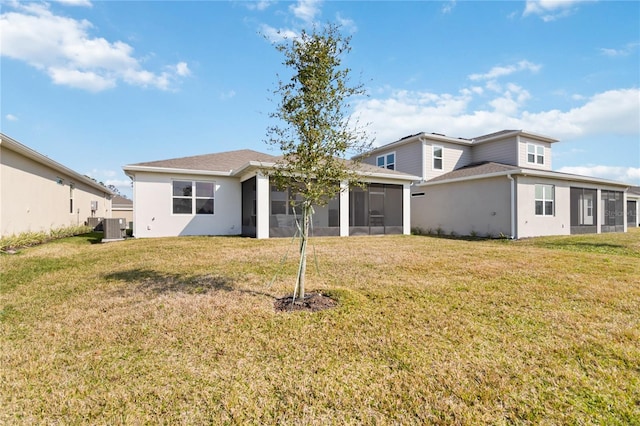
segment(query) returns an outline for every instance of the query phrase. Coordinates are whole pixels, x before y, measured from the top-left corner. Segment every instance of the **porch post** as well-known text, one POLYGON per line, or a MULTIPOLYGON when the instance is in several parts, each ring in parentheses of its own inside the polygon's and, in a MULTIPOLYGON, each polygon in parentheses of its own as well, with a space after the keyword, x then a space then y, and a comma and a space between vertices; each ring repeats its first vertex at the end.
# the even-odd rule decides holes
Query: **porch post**
POLYGON ((340 184, 339 201, 340 223, 340 237, 349 236, 349 219, 350 215, 349 206, 349 186, 347 181, 342 181, 340 184))
POLYGON ((262 174, 261 172, 256 175, 256 239, 269 239, 269 207, 270 192, 269 177, 262 174))
POLYGON ((605 210, 604 206, 602 201, 601 190, 602 189, 598 188, 595 203, 595 208, 597 213, 596 218, 597 216, 596 225, 596 233, 599 234, 603 231, 601 229, 602 227, 603 217, 605 210))
POLYGON ((411 233, 411 229, 410 202, 411 202, 410 183, 403 183, 403 195, 402 199, 403 207, 403 234, 408 235, 411 233))

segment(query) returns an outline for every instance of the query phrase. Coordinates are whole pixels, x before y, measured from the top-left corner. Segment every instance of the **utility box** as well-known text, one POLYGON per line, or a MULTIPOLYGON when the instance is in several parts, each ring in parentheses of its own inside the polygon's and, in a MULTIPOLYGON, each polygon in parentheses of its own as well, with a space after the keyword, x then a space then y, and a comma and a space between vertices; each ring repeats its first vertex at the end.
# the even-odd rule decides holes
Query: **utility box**
POLYGON ((116 241, 123 240, 126 235, 127 221, 123 218, 114 218, 110 219, 103 219, 104 236, 102 240, 103 242, 116 241))
POLYGON ((104 218, 100 217, 90 217, 88 218, 87 219, 87 224, 92 227, 94 231, 103 231, 103 224, 104 218))

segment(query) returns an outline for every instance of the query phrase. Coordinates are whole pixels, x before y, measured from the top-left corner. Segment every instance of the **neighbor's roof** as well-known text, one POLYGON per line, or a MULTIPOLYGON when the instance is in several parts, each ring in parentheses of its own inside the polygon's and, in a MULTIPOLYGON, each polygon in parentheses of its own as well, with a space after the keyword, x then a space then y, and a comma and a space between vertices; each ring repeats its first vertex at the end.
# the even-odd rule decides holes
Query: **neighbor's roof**
MULTIPOLYGON (((216 176, 238 176, 253 169, 274 167, 283 157, 266 154, 252 150, 239 150, 209 154, 133 164, 124 166, 123 171, 130 173, 141 171, 147 172, 197 174, 216 176)), ((365 176, 373 176, 381 178, 399 179, 409 181, 417 181, 419 177, 392 170, 384 169, 360 162, 357 167, 358 172, 365 176)), ((347 164, 353 163, 346 159, 347 164)))
POLYGON ((386 151, 400 146, 418 141, 426 140, 436 142, 444 142, 467 146, 473 146, 496 140, 498 140, 514 136, 522 136, 533 139, 550 143, 558 142, 558 140, 550 137, 523 130, 502 130, 497 132, 476 137, 471 139, 458 137, 451 137, 443 134, 422 132, 406 136, 395 141, 375 148, 365 154, 356 156, 353 158, 359 158, 371 155, 382 151, 386 151))
POLYGON ((113 196, 112 201, 112 208, 126 208, 131 207, 132 209, 133 204, 133 200, 127 198, 117 194, 113 196))
POLYGON ((77 182, 82 182, 87 185, 106 193, 104 194, 114 195, 114 192, 105 186, 88 177, 77 172, 24 145, 12 138, 0 132, 0 145, 5 148, 20 154, 27 158, 37 162, 71 178, 77 182))
POLYGON ((629 187, 628 193, 631 194, 638 196, 640 196, 640 187, 638 186, 633 186, 629 187))
POLYGON ((482 162, 468 165, 444 174, 422 183, 417 184, 417 186, 429 186, 456 182, 511 175, 534 176, 569 181, 585 182, 590 183, 605 185, 628 187, 626 184, 619 182, 597 178, 553 171, 524 168, 495 162, 482 162))

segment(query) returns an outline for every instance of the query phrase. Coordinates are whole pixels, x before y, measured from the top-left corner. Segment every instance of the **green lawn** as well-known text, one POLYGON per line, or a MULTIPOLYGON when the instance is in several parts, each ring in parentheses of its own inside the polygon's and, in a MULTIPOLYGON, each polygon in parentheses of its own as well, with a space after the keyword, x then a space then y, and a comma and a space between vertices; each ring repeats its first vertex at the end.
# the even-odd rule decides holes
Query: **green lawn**
POLYGON ((339 301, 338 308, 312 313, 278 313, 273 310, 274 299, 292 292, 296 267, 296 245, 289 239, 258 240, 239 238, 187 237, 96 244, 96 235, 68 238, 0 257, 0 424, 594 424, 640 424, 640 231, 623 234, 540 238, 521 241, 475 241, 419 236, 315 238, 310 247, 308 289, 327 293, 339 301))

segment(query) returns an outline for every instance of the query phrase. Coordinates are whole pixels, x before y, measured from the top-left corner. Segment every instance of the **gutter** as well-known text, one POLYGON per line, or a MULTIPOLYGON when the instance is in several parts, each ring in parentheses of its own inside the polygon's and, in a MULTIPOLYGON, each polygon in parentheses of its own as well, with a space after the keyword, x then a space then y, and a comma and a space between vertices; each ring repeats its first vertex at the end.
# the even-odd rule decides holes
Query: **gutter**
POLYGON ((511 230, 510 240, 517 239, 516 232, 516 203, 515 194, 516 196, 515 187, 516 189, 515 183, 515 179, 510 172, 506 175, 510 182, 510 188, 511 192, 510 203, 511 230))

